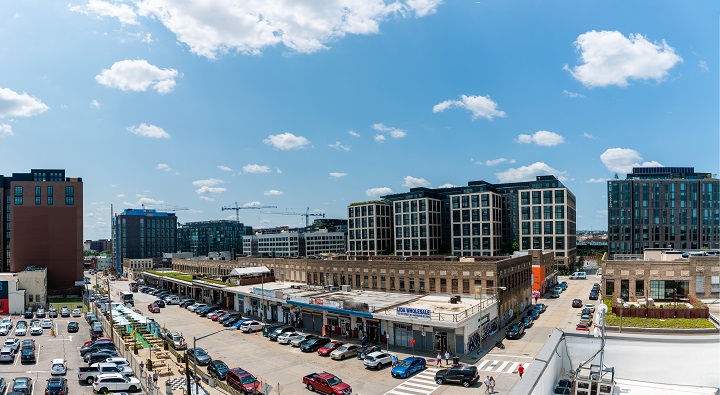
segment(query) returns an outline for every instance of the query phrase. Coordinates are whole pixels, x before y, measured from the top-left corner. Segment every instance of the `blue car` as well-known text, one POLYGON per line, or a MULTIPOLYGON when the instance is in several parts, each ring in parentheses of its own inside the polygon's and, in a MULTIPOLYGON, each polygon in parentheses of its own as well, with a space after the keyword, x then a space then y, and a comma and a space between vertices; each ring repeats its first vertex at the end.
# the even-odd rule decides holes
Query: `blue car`
POLYGON ((418 357, 408 357, 398 363, 396 366, 392 368, 391 373, 392 377, 397 378, 407 378, 413 374, 420 371, 424 370, 426 367, 426 363, 425 359, 418 357))
POLYGON ((540 314, 537 309, 530 309, 530 310, 527 315, 528 316, 532 318, 533 320, 537 320, 539 318, 540 314))
POLYGON ((245 322, 250 321, 252 321, 252 319, 248 318, 242 318, 233 324, 233 326, 237 329, 239 329, 241 325, 245 322))

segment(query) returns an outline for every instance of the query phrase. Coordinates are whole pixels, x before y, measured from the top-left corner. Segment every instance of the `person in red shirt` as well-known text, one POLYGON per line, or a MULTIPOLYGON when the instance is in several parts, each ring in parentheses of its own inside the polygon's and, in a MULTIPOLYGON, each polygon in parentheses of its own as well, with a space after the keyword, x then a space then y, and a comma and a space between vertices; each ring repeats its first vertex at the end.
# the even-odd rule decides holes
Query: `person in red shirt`
POLYGON ((522 377, 524 372, 524 368, 521 364, 518 368, 518 373, 520 377, 521 379, 522 377))

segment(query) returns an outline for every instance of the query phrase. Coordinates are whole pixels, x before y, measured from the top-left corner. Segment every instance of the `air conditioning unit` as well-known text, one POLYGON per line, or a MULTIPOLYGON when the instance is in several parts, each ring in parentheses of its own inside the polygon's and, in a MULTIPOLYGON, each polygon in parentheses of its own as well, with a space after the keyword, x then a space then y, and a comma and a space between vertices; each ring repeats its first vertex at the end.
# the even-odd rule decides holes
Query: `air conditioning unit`
POLYGON ((351 290, 351 285, 342 285, 341 288, 342 292, 350 292, 351 290))

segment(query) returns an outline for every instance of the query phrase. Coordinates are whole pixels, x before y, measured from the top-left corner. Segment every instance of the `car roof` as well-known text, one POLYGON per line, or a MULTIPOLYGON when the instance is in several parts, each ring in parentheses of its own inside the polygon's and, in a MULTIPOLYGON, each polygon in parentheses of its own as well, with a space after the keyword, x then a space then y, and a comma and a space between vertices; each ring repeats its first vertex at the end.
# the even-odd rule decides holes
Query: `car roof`
POLYGON ((53 359, 51 362, 51 364, 57 364, 59 363, 64 364, 66 361, 63 359, 53 359))
POLYGON ((106 373, 98 375, 97 374, 97 379, 114 378, 122 378, 124 377, 123 374, 119 373, 106 373))

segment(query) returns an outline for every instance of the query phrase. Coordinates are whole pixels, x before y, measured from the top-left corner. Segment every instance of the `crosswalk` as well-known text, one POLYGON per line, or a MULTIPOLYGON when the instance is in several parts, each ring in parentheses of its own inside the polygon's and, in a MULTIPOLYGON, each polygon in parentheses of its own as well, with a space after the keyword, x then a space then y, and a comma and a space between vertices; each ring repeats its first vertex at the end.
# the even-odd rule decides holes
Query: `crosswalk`
POLYGON ((500 373, 507 373, 511 374, 517 372, 518 367, 522 365, 526 371, 531 363, 523 363, 507 361, 495 360, 483 360, 478 365, 478 371, 482 371, 500 373))
POLYGON ((439 387, 434 381, 435 373, 441 369, 435 368, 428 368, 416 374, 391 390, 385 393, 385 395, 430 395, 439 387))

